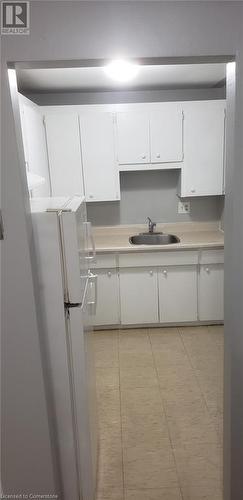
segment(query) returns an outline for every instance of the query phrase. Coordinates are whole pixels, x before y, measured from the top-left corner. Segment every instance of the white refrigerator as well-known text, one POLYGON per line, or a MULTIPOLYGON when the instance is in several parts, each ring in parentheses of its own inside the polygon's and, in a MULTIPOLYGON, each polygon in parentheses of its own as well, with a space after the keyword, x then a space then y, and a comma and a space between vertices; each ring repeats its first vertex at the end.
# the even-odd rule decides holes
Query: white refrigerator
POLYGON ((98 444, 97 430, 95 378, 92 345, 92 316, 95 312, 96 302, 96 276, 89 271, 95 256, 95 251, 91 226, 86 219, 86 205, 84 199, 77 197, 70 198, 32 198, 31 203, 31 213, 33 225, 33 240, 36 258, 36 272, 38 280, 40 302, 38 306, 45 357, 45 367, 47 375, 49 396, 53 410, 57 443, 59 467, 64 500, 94 500, 96 487, 97 451, 98 444))

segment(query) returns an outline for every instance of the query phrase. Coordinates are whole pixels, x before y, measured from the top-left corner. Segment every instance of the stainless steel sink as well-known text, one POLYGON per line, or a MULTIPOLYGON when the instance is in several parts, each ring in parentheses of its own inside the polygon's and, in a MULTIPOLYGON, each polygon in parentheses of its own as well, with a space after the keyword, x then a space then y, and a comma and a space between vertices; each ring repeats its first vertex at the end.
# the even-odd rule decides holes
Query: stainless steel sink
POLYGON ((157 233, 140 233, 142 234, 135 235, 130 237, 129 240, 130 243, 136 245, 166 245, 170 244, 179 243, 180 239, 175 235, 171 234, 157 233))

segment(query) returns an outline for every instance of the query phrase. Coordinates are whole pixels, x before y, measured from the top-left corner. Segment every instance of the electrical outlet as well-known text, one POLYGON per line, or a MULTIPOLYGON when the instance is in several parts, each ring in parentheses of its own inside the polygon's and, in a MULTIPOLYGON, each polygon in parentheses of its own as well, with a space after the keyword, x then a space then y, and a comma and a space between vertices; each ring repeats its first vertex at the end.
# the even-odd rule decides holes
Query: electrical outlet
POLYGON ((181 201, 181 199, 178 203, 178 214, 186 214, 190 213, 190 202, 188 201, 181 201))

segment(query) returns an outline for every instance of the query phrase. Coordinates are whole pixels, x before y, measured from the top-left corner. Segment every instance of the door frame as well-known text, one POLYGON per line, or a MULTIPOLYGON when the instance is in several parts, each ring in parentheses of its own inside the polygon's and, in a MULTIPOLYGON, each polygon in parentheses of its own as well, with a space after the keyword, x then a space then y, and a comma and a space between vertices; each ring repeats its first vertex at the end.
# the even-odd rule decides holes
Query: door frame
MULTIPOLYGON (((227 195, 228 184, 231 185, 232 173, 234 162, 235 120, 236 76, 236 55, 231 55, 227 56, 216 56, 164 57, 128 59, 143 65, 180 64, 192 64, 227 63, 226 92, 226 101, 229 112, 229 117, 227 118, 226 143, 226 164, 231 167, 226 169, 225 223, 225 248, 226 252, 225 265, 225 350, 224 373, 224 496, 225 500, 230 498, 231 486, 230 488, 231 478, 232 463, 231 454, 231 436, 232 432, 231 423, 232 406, 231 393, 231 360, 232 344, 230 332, 231 328, 231 312, 228 306, 229 300, 229 292, 228 281, 230 277, 229 263, 231 242, 230 241, 230 225, 233 223, 231 201, 227 195)), ((109 61, 106 59, 90 59, 84 60, 39 61, 24 61, 12 62, 8 64, 9 76, 9 86, 14 117, 16 137, 18 148, 19 161, 23 198, 26 214, 26 218, 28 242, 31 258, 31 269, 35 293, 35 302, 38 303, 38 287, 35 270, 35 256, 33 252, 31 231, 30 209, 22 141, 20 118, 18 104, 18 93, 16 75, 17 70, 24 68, 28 69, 35 68, 86 67, 101 66, 105 65, 109 61)), ((45 385, 50 414, 50 422, 52 412, 50 396, 47 381, 45 385)), ((54 456, 57 457, 57 443, 55 439, 55 431, 54 429, 53 452, 54 456)), ((38 308, 36 308, 36 313, 38 325, 39 335, 41 331, 41 319, 38 315, 38 308)), ((58 470, 58 464, 56 464, 56 469, 58 481, 61 481, 58 470)), ((45 363, 42 351, 42 362, 45 363)))

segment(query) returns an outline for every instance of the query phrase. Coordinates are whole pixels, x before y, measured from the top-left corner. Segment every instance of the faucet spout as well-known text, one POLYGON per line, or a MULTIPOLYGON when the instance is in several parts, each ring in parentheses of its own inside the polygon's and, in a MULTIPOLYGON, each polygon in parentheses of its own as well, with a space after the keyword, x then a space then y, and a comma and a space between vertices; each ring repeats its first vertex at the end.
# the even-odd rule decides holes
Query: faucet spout
POLYGON ((156 223, 152 221, 150 217, 147 217, 148 223, 148 231, 149 233, 153 233, 154 231, 155 226, 156 228, 156 223))

